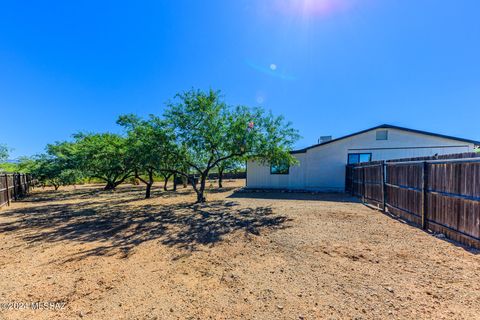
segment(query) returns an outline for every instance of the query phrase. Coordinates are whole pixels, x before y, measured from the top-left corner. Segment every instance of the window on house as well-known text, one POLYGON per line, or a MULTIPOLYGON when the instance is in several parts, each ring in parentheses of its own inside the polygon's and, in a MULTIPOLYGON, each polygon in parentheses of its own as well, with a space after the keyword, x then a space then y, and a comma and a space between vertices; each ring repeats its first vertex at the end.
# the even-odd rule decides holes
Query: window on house
POLYGON ((372 157, 372 154, 370 153, 351 153, 353 154, 348 154, 348 164, 355 164, 365 162, 370 162, 372 157))
POLYGON ((376 133, 376 140, 388 140, 388 130, 377 130, 376 133))
POLYGON ((270 167, 270 173, 273 174, 285 174, 283 175, 289 174, 289 165, 287 164, 275 164, 277 165, 272 164, 270 167))

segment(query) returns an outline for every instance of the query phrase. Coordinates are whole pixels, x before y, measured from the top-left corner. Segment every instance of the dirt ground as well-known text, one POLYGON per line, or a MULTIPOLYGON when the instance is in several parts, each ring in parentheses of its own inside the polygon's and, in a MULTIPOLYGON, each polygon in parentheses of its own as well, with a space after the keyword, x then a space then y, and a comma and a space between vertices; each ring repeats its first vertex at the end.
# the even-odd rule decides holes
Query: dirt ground
POLYGON ((385 319, 480 319, 480 254, 431 235, 362 205, 348 196, 337 194, 257 193, 235 192, 244 182, 227 182, 223 191, 213 188, 209 192, 207 205, 193 205, 194 195, 190 189, 163 192, 157 185, 151 200, 143 200, 143 186, 124 185, 112 192, 102 192, 100 186, 84 186, 55 192, 51 190, 37 190, 28 198, 0 211, 0 319, 385 319))

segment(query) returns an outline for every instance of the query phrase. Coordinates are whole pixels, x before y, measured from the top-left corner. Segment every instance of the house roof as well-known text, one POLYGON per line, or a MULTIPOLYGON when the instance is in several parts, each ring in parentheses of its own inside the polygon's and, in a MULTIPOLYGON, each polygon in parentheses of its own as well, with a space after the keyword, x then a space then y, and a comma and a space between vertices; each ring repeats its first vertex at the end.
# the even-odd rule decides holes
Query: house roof
POLYGON ((304 153, 308 150, 316 147, 326 145, 332 143, 358 135, 374 130, 381 129, 395 129, 426 135, 442 138, 460 141, 468 143, 472 143, 480 147, 480 141, 478 141, 456 137, 445 135, 424 131, 401 127, 387 124, 383 124, 378 126, 367 129, 354 133, 328 141, 323 143, 315 144, 311 146, 302 149, 291 151, 292 154, 304 153))

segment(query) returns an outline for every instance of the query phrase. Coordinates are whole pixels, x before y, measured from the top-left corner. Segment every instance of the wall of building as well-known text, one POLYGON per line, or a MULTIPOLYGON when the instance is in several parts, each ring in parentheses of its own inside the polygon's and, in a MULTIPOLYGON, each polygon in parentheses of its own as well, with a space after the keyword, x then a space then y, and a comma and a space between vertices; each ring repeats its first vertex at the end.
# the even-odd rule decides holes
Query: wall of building
POLYGON ((293 154, 298 159, 299 164, 291 167, 288 175, 270 175, 270 167, 250 160, 247 165, 247 187, 252 188, 295 189, 325 191, 343 191, 345 182, 345 167, 349 153, 372 153, 372 161, 424 156, 431 156, 437 154, 446 154, 468 152, 474 151, 474 144, 396 129, 388 129, 388 140, 376 140, 376 130, 371 131, 310 149, 303 153, 293 154))
POLYGON ((275 174, 270 174, 270 166, 259 162, 252 161, 248 161, 247 166, 247 187, 256 188, 271 188, 294 189, 304 189, 306 185, 305 169, 307 162, 305 159, 306 154, 297 154, 296 157, 299 163, 298 165, 291 166, 287 175, 275 174))

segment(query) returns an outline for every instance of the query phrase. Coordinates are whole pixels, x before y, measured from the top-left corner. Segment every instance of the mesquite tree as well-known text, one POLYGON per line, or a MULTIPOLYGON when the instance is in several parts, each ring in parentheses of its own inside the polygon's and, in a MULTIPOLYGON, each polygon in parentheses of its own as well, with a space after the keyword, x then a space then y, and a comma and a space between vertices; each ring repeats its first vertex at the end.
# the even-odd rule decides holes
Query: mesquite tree
POLYGON ((85 176, 102 180, 106 183, 104 190, 113 190, 120 184, 133 175, 134 171, 128 151, 127 144, 127 139, 119 135, 110 133, 86 134, 80 133, 74 135, 74 142, 66 142, 54 146, 57 150, 64 157, 66 166, 77 169, 82 172, 85 176))
POLYGON ((185 162, 190 170, 176 170, 171 171, 189 178, 193 188, 197 195, 197 202, 203 202, 207 199, 204 196, 206 180, 211 169, 230 159, 241 159, 254 158, 263 162, 295 162, 289 151, 299 136, 296 130, 292 128, 290 123, 285 122, 283 117, 276 117, 260 108, 249 108, 244 106, 230 107, 222 99, 219 93, 211 90, 207 92, 192 90, 176 95, 173 101, 169 102, 165 114, 166 119, 174 131, 176 142, 180 149, 185 150, 185 162), (192 171, 199 175, 199 185, 197 186, 189 171, 192 171))
POLYGON ((117 123, 124 127, 127 134, 128 155, 136 178, 146 185, 146 191, 145 198, 150 198, 151 194, 151 188, 154 182, 154 177, 156 173, 165 173, 169 176, 173 174, 169 171, 160 171, 165 168, 174 168, 177 163, 181 161, 175 158, 178 152, 176 148, 172 130, 168 127, 164 121, 157 117, 152 115, 146 121, 134 115, 123 115, 118 119, 117 123))
POLYGON ((230 171, 236 171, 236 170, 241 168, 243 163, 245 162, 240 159, 233 158, 231 159, 220 162, 217 166, 218 172, 218 188, 223 188, 223 175, 227 170, 230 171))
POLYGON ((23 158, 18 166, 21 170, 32 174, 39 183, 44 186, 49 185, 53 186, 56 191, 59 187, 68 185, 75 184, 79 177, 79 172, 73 169, 67 168, 61 159, 49 154, 41 154, 43 155, 38 155, 31 158, 23 158))

